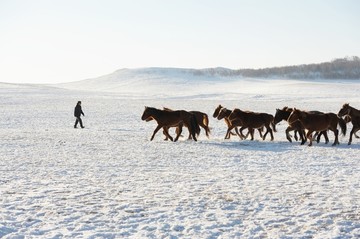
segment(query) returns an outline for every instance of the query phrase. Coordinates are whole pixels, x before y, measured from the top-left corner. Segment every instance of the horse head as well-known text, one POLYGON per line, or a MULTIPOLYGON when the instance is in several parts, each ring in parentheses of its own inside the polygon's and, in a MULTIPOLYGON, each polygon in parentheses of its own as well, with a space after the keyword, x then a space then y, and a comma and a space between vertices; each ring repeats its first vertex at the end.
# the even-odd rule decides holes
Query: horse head
POLYGON ((226 117, 226 115, 227 109, 225 108, 221 108, 221 109, 218 114, 217 119, 220 120, 226 117))
POLYGON ((145 108, 143 114, 141 118, 143 120, 150 121, 151 119, 149 120, 147 119, 152 118, 151 115, 151 109, 153 108, 145 106, 145 108))
POLYGON ((287 121, 292 111, 292 109, 287 107, 286 105, 285 107, 282 108, 284 109, 276 109, 276 113, 274 117, 274 123, 277 124, 281 121, 283 120, 287 121))
POLYGON ((282 121, 283 117, 282 119, 282 110, 281 110, 277 108, 276 111, 274 118, 274 123, 277 124, 281 121, 282 121))
POLYGON ((350 107, 349 103, 345 103, 342 107, 338 113, 339 118, 340 117, 344 117, 342 116, 349 114, 350 110, 350 107))
POLYGON ((301 115, 302 112, 299 110, 295 108, 294 108, 290 115, 289 116, 287 120, 290 124, 294 123, 295 121, 300 119, 301 115))
POLYGON ((213 114, 214 119, 215 118, 218 117, 220 111, 223 107, 219 104, 219 105, 215 110, 213 114))

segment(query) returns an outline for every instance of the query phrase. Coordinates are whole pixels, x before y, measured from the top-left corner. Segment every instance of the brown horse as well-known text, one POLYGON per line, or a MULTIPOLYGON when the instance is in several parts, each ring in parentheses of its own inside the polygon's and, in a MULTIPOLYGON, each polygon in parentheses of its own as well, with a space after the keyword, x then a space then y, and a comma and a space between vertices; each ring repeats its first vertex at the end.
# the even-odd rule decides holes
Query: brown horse
MULTIPOLYGON (((209 122, 208 115, 205 113, 198 111, 188 111, 193 114, 194 114, 198 123, 205 131, 206 136, 209 138, 210 133, 209 122)), ((162 108, 166 111, 173 111, 173 110, 169 108, 164 107, 162 108)), ((189 140, 191 137, 191 135, 189 135, 189 140)))
MULTIPOLYGON (((231 111, 229 110, 225 112, 225 115, 222 115, 224 116, 219 119, 219 116, 221 110, 225 108, 224 107, 220 105, 214 110, 213 117, 218 119, 220 120, 223 118, 229 130, 230 126, 231 128, 231 123, 229 119, 228 120, 228 115, 230 115, 231 111)), ((237 134, 242 140, 242 136, 239 133, 237 127, 233 127, 235 130, 236 134, 230 131, 229 132, 231 133, 225 135, 225 139, 230 139, 231 135, 235 135, 237 134)))
POLYGON ((354 133, 356 138, 356 134, 355 134, 360 128, 360 111, 357 109, 353 107, 352 107, 347 103, 346 105, 345 103, 338 113, 338 116, 342 117, 348 115, 350 116, 350 119, 352 123, 353 127, 350 133, 348 145, 350 145, 352 142, 352 137, 354 133))
MULTIPOLYGON (((237 134, 240 138, 241 139, 247 138, 250 133, 250 129, 248 132, 245 136, 239 133, 239 132, 237 129, 237 127, 242 127, 242 121, 239 119, 235 119, 229 122, 231 123, 230 128, 229 126, 226 134, 225 139, 230 139, 230 137, 231 131, 234 127, 237 134)), ((229 119, 229 117, 232 112, 232 111, 224 107, 224 108, 221 109, 217 117, 218 120, 225 118, 229 119)), ((262 133, 263 129, 263 127, 257 129, 260 135, 260 137, 263 137, 262 133)))
MULTIPOLYGON (((304 144, 306 141, 304 128, 301 123, 300 121, 295 121, 288 126, 285 132, 286 133, 286 137, 290 143, 291 142, 292 142, 290 131, 295 131, 294 133, 294 137, 296 141, 298 140, 297 136, 297 132, 298 133, 301 139, 301 144, 304 144)), ((274 123, 275 125, 282 121, 282 120, 287 121, 293 109, 291 108, 285 107, 282 109, 276 109, 276 112, 274 118, 274 123)))
POLYGON ((242 128, 241 126, 240 130, 240 134, 244 137, 242 133, 242 129, 248 128, 251 135, 251 140, 255 139, 254 138, 254 129, 258 129, 264 127, 267 129, 267 130, 263 136, 263 140, 265 140, 267 134, 270 133, 272 141, 274 139, 273 132, 273 131, 276 132, 275 126, 273 122, 274 118, 271 114, 263 113, 258 113, 246 111, 243 111, 239 109, 234 109, 230 115, 229 119, 232 123, 235 119, 241 121, 242 128))
POLYGON ((149 119, 154 119, 158 124, 151 138, 152 141, 156 133, 162 128, 164 129, 164 134, 172 140, 172 137, 168 133, 168 127, 178 127, 179 125, 179 130, 175 139, 174 138, 174 142, 176 142, 181 134, 182 130, 182 123, 188 128, 191 135, 194 140, 197 141, 196 136, 199 134, 200 130, 199 124, 197 123, 196 118, 192 113, 183 110, 169 111, 161 110, 151 107, 146 107, 141 118, 143 120, 149 121, 149 119))
MULTIPOLYGON (((306 140, 305 133, 305 129, 301 123, 300 121, 296 121, 292 123, 287 122, 289 123, 289 125, 286 130, 286 137, 290 143, 291 142, 292 142, 291 138, 290 131, 295 131, 294 136, 295 140, 297 140, 297 136, 296 134, 298 133, 301 139, 301 145, 305 144, 306 140)), ((277 109, 275 114, 274 121, 275 125, 279 123, 279 122, 283 120, 287 121, 290 115, 293 110, 293 108, 285 107, 282 109, 277 109)), ((316 132, 314 138, 316 138, 317 143, 319 143, 321 135, 324 135, 326 145, 329 141, 327 134, 327 131, 323 131, 321 132, 316 132)), ((316 111, 310 111, 310 113, 320 114, 324 114, 322 112, 316 111)))
POLYGON ((343 135, 347 134, 346 133, 346 124, 344 120, 333 113, 317 114, 299 110, 295 108, 288 118, 288 123, 292 123, 298 120, 301 122, 304 128, 308 130, 306 136, 309 141, 309 146, 312 146, 312 133, 318 131, 324 131, 329 130, 333 131, 335 136, 335 140, 332 146, 339 144, 338 137, 338 131, 337 127, 339 124, 343 135))

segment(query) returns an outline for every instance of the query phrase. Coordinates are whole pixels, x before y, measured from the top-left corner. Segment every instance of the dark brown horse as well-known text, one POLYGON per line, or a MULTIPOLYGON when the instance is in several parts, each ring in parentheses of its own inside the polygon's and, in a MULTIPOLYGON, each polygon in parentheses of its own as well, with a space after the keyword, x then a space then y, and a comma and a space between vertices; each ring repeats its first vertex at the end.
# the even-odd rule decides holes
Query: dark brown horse
MULTIPOLYGON (((229 110, 223 113, 226 113, 219 120, 224 119, 225 122, 229 130, 230 126, 231 128, 231 123, 229 119, 228 120, 228 115, 230 115, 231 111, 229 110)), ((220 105, 214 110, 213 117, 219 119, 218 117, 220 113, 221 110, 225 108, 226 110, 226 108, 220 105)), ((237 134, 242 140, 242 136, 239 133, 237 127, 233 127, 235 130, 236 134, 230 131, 229 132, 231 133, 225 135, 225 139, 230 139, 231 135, 235 135, 237 134)))
MULTIPOLYGON (((226 134, 225 139, 230 139, 230 137, 231 131, 234 127, 237 134, 240 138, 241 139, 247 138, 250 133, 250 128, 247 134, 245 136, 238 132, 237 127, 242 127, 242 121, 239 119, 235 119, 231 121, 230 122, 230 128, 229 126, 226 134)), ((225 118, 229 119, 229 117, 232 112, 232 111, 224 107, 224 108, 221 109, 217 117, 218 120, 225 119, 225 118)), ((257 129, 260 135, 260 137, 263 137, 262 133, 263 129, 263 127, 257 129)))
POLYGON ((154 119, 158 124, 151 138, 152 141, 156 133, 162 128, 164 129, 164 134, 172 140, 172 137, 168 133, 168 127, 176 127, 180 126, 175 139, 173 140, 176 142, 180 136, 182 131, 182 123, 188 128, 191 135, 194 140, 197 141, 196 136, 199 134, 200 130, 199 124, 197 123, 196 118, 192 113, 183 110, 169 111, 162 110, 151 107, 146 107, 141 118, 143 120, 150 121, 148 120, 154 119))
MULTIPOLYGON (((291 113, 293 110, 293 108, 285 107, 282 109, 277 109, 276 112, 274 119, 274 123, 277 124, 281 121, 284 120, 288 122, 289 125, 286 130, 286 137, 290 143, 291 142, 292 142, 291 138, 290 131, 294 131, 294 136, 295 140, 298 140, 296 134, 298 133, 301 139, 301 145, 305 144, 306 140, 305 133, 305 129, 299 120, 292 123, 290 123, 287 121, 291 113)), ((327 134, 327 131, 323 131, 321 132, 316 132, 314 136, 314 138, 316 138, 317 143, 319 143, 321 135, 324 135, 326 145, 329 141, 327 134)), ((324 114, 322 112, 316 111, 310 111, 310 113, 320 114, 324 114)))
POLYGON ((360 131, 360 111, 357 109, 353 107, 352 107, 348 104, 344 104, 343 106, 338 113, 338 116, 342 117, 348 115, 350 116, 351 124, 352 122, 353 127, 350 133, 348 145, 350 145, 352 142, 352 137, 359 129, 360 131))
POLYGON ((264 127, 267 129, 265 133, 262 138, 265 140, 267 134, 270 133, 272 141, 274 139, 273 132, 273 131, 276 132, 275 126, 273 122, 274 118, 271 114, 263 113, 258 113, 246 111, 243 111, 239 109, 234 109, 230 115, 229 118, 230 121, 233 122, 233 120, 237 120, 241 121, 242 128, 241 126, 240 130, 240 134, 244 137, 245 137, 242 133, 242 129, 248 128, 251 135, 251 140, 255 139, 254 138, 254 129, 258 129, 264 127))
MULTIPOLYGON (((297 136, 297 132, 298 133, 301 139, 301 144, 303 144, 306 142, 305 133, 304 127, 302 125, 300 121, 295 121, 288 126, 285 132, 286 133, 286 137, 290 143, 292 141, 290 133, 291 131, 295 131, 294 133, 294 137, 296 141, 298 140, 297 136)), ((285 107, 282 109, 276 109, 276 112, 274 118, 274 123, 275 125, 282 121, 282 120, 287 121, 293 109, 291 108, 285 107)))
MULTIPOLYGON (((209 122, 208 115, 205 113, 198 111, 188 111, 193 114, 194 114, 198 123, 205 131, 206 136, 209 138, 210 134, 209 122)), ((169 108, 163 107, 164 110, 169 111, 173 111, 173 110, 169 108)), ((189 140, 191 137, 191 135, 189 135, 189 140)))
POLYGON ((343 135, 347 134, 346 133, 346 124, 344 120, 333 113, 316 114, 298 110, 299 109, 294 109, 288 118, 288 122, 291 123, 296 122, 294 121, 299 120, 307 131, 306 137, 310 141, 309 146, 311 146, 313 138, 312 137, 312 133, 318 131, 324 131, 329 130, 333 131, 335 136, 335 140, 332 146, 339 144, 338 137, 338 131, 337 127, 339 124, 343 135))

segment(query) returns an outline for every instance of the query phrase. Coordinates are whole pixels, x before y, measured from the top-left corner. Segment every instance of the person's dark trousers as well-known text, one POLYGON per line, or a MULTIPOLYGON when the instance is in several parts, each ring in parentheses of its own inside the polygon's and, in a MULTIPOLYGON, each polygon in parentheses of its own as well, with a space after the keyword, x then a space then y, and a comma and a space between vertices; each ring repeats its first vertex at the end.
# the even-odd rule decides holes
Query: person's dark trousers
POLYGON ((75 123, 74 128, 76 128, 78 123, 80 123, 81 128, 84 128, 82 123, 82 119, 80 117, 76 117, 76 119, 75 123))

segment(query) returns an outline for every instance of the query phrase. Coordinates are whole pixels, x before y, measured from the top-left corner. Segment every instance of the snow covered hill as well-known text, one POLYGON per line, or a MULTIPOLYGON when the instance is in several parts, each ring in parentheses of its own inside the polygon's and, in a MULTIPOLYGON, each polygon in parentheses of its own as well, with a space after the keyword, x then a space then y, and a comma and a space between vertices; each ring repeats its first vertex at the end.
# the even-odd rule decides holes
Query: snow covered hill
POLYGON ((208 69, 200 70, 172 68, 141 68, 139 69, 123 69, 115 71, 114 73, 96 78, 58 85, 60 87, 68 89, 73 89, 85 91, 96 91, 109 92, 126 93, 134 95, 168 95, 176 96, 180 94, 184 95, 186 91, 201 87, 207 92, 209 86, 213 83, 219 84, 223 81, 228 81, 229 79, 220 75, 220 73, 225 71, 228 69, 219 68, 215 70, 208 69))
POLYGON ((301 99, 307 95, 323 97, 332 97, 340 87, 345 87, 349 97, 357 97, 360 93, 358 88, 351 86, 358 81, 350 80, 305 80, 283 79, 246 78, 239 76, 235 76, 231 75, 232 70, 224 68, 194 69, 164 68, 142 68, 140 69, 122 69, 110 74, 96 78, 63 84, 53 85, 56 87, 73 90, 84 91, 110 92, 133 98, 147 98, 151 97, 162 98, 186 97, 227 98, 235 99, 241 95, 267 95, 280 96, 284 94, 298 94, 301 99))

